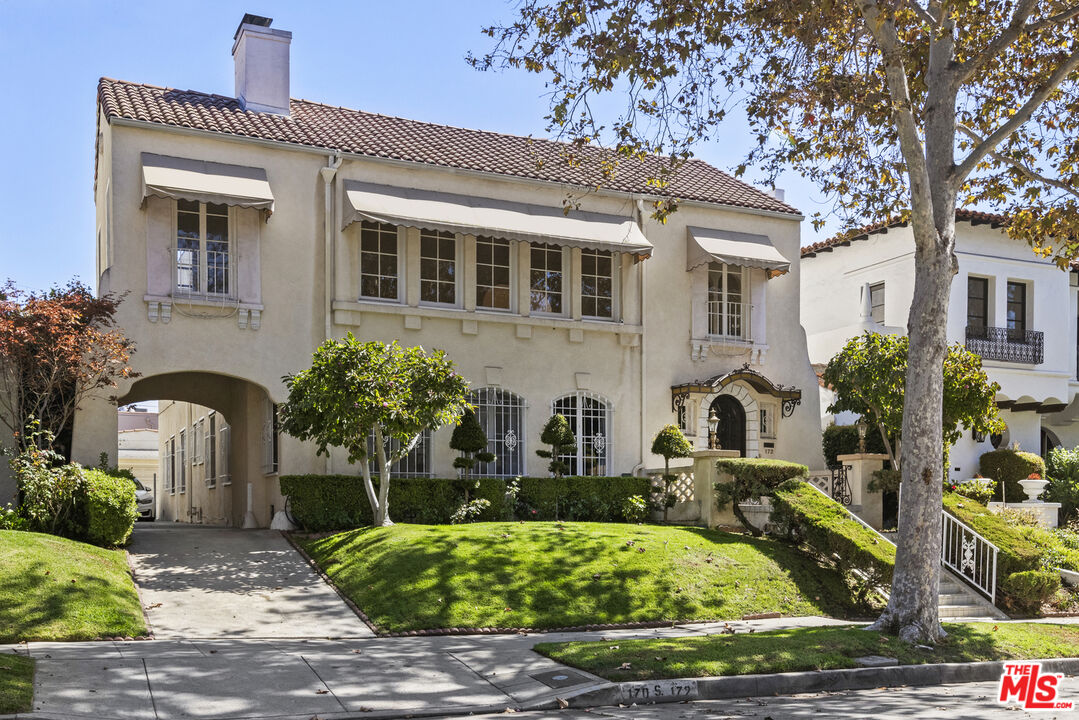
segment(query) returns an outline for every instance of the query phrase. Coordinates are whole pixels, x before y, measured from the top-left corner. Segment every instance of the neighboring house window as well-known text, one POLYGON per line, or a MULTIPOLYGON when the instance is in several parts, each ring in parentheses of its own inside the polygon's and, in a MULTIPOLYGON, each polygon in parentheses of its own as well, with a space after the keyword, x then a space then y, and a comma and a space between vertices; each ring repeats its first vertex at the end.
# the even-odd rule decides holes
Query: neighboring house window
POLYGON ((869 286, 871 317, 873 321, 878 323, 883 324, 885 319, 885 283, 878 283, 869 286))
POLYGON ((186 492, 187 482, 187 459, 186 434, 186 430, 180 430, 179 435, 178 465, 179 469, 179 487, 178 492, 183 495, 186 492))
POLYGON ((206 470, 205 475, 206 484, 208 488, 212 488, 216 487, 217 477, 217 460, 216 453, 217 449, 216 434, 216 412, 211 412, 206 419, 206 433, 204 439, 204 446, 206 470))
POLYGON ((563 253, 561 247, 545 244, 531 245, 530 251, 531 263, 530 268, 531 310, 537 312, 559 314, 563 313, 563 253))
POLYGON ((609 319, 613 317, 613 263, 611 251, 583 249, 581 253, 581 291, 583 316, 609 319))
POLYGON ((604 476, 609 474, 611 450, 610 436, 612 425, 612 409, 608 402, 598 396, 583 391, 556 399, 552 406, 552 412, 566 417, 577 441, 577 453, 559 458, 570 465, 570 474, 584 476, 604 476))
POLYGON ((740 267, 719 263, 711 263, 709 267, 708 286, 708 309, 709 335, 739 338, 745 338, 747 312, 748 307, 743 301, 743 291, 742 272, 740 267))
POLYGON ((192 427, 192 463, 196 465, 202 463, 202 448, 205 423, 204 418, 197 421, 192 427))
POLYGON ((222 421, 222 426, 219 432, 218 440, 219 466, 219 473, 218 477, 222 485, 226 486, 231 484, 230 466, 230 438, 231 430, 229 426, 222 421))
POLYGON ((967 308, 967 320, 968 336, 985 338, 988 325, 988 286, 989 282, 987 278, 968 277, 967 308))
POLYGON ((511 309, 511 262, 510 243, 506 240, 483 237, 477 237, 476 244, 476 305, 480 308, 506 310, 511 309))
POLYGON ((360 273, 360 293, 363 298, 390 300, 398 300, 398 239, 397 226, 390 224, 365 221, 361 225, 360 273))
POLYGON ((225 205, 184 200, 177 200, 176 275, 176 290, 178 294, 217 296, 229 296, 231 292, 231 281, 229 208, 225 205))
POLYGON ((420 234, 420 301, 427 303, 456 304, 456 242, 454 233, 422 230, 420 234))
POLYGON ((175 455, 176 447, 175 435, 169 438, 166 447, 166 465, 165 469, 166 479, 166 487, 170 495, 175 494, 176 486, 176 459, 175 455))
POLYGON ((521 397, 511 392, 498 388, 480 388, 470 393, 469 401, 475 408, 476 416, 488 439, 487 450, 495 455, 495 462, 478 464, 473 474, 492 477, 512 477, 525 475, 525 403, 521 397))
POLYGON ((277 404, 267 401, 266 406, 267 415, 264 421, 262 437, 263 441, 263 469, 265 474, 273 474, 279 471, 279 420, 277 404))
POLYGON ((761 438, 775 439, 775 409, 773 405, 762 404, 760 408, 760 417, 759 421, 761 438))
MULTIPOLYGON (((391 477, 431 477, 431 430, 424 430, 416 444, 407 454, 391 467, 391 477)), ((368 460, 370 470, 373 476, 377 476, 379 472, 379 464, 374 431, 368 435, 368 460)), ((401 446, 397 439, 390 438, 390 451, 395 453, 401 446)))
POLYGON ((1027 285, 1022 282, 1008 281, 1007 286, 1007 326, 1009 339, 1022 341, 1025 335, 1027 311, 1027 285))

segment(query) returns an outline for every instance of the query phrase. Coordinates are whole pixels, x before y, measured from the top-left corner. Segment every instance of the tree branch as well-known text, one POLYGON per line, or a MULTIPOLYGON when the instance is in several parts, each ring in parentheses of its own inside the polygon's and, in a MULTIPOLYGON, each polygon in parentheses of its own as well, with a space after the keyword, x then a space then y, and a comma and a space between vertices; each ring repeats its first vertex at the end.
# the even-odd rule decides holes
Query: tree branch
POLYGON ((990 60, 995 57, 1006 47, 1016 40, 1027 28, 1026 20, 1037 5, 1037 0, 1023 0, 1017 4, 1009 25, 979 53, 973 58, 959 65, 954 76, 956 87, 961 86, 975 73, 990 60))
MULTIPOLYGON (((1014 167, 1032 180, 1059 189, 1079 198, 1079 190, 1061 181, 1045 176, 1026 165, 1014 159, 995 150, 989 150, 987 156, 1014 167)), ((973 130, 964 124, 958 124, 957 129, 979 144, 985 143, 984 139, 973 130)))
POLYGON ((940 22, 939 17, 935 17, 929 10, 921 7, 916 0, 903 0, 902 4, 910 10, 921 20, 934 28, 939 27, 940 22))
POLYGON ((1020 127, 1030 119, 1036 109, 1041 106, 1053 91, 1063 82, 1066 77, 1079 68, 1079 50, 1077 50, 1067 60, 1063 62, 1038 91, 1031 95, 1025 104, 1006 122, 999 127, 973 149, 953 173, 953 181, 957 186, 970 174, 981 160, 1020 127))

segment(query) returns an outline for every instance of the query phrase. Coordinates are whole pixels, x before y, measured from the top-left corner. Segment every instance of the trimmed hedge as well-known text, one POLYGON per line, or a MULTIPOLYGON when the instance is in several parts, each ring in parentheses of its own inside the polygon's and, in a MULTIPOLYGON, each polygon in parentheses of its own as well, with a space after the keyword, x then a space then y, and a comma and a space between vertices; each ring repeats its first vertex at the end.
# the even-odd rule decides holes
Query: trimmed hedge
MULTIPOLYGON (((822 438, 822 448, 827 467, 834 468, 839 466, 837 455, 855 454, 859 452, 859 439, 856 425, 838 425, 832 424, 824 430, 822 438)), ((883 454, 887 452, 878 427, 868 427, 865 440, 867 453, 883 454)))
POLYGON ((81 503, 86 525, 85 536, 88 541, 94 544, 107 547, 123 545, 127 542, 133 530, 138 515, 134 482, 126 477, 112 475, 100 470, 84 470, 85 484, 84 488, 85 496, 81 503))
MULTIPOLYGON (((537 520, 625 521, 625 499, 636 495, 648 499, 651 492, 650 479, 631 477, 600 477, 520 478, 515 481, 499 478, 473 478, 468 480, 433 478, 394 478, 389 486, 389 516, 396 522, 424 524, 450 524, 453 513, 465 502, 467 490, 468 500, 486 499, 490 505, 475 519, 482 522, 514 518, 537 520), (518 485, 512 508, 507 506, 507 494, 513 481, 518 485)), ((292 516, 306 531, 343 530, 372 523, 372 513, 360 476, 342 475, 287 475, 280 478, 281 493, 290 498, 292 516)), ((377 491, 378 478, 372 478, 377 491)))
POLYGON ((1037 613, 1043 603, 1049 600, 1061 588, 1061 580, 1058 574, 1042 570, 1034 570, 1014 573, 1005 578, 1001 585, 1001 589, 1005 597, 1005 601, 1013 608, 1021 612, 1030 613, 1037 613))
POLYGON ((771 521, 775 527, 783 528, 789 539, 804 542, 822 556, 835 562, 844 573, 858 571, 864 578, 860 581, 863 597, 876 585, 890 585, 894 571, 895 547, 852 518, 843 507, 802 480, 793 479, 783 483, 773 492, 771 521))
POLYGON ((1007 502, 1023 502, 1026 498, 1026 494, 1019 482, 1033 474, 1037 474, 1044 478, 1046 474, 1046 465, 1044 460, 1034 453, 1000 449, 982 454, 979 461, 979 474, 999 482, 993 499, 1002 500, 1002 491, 1006 493, 1007 502))

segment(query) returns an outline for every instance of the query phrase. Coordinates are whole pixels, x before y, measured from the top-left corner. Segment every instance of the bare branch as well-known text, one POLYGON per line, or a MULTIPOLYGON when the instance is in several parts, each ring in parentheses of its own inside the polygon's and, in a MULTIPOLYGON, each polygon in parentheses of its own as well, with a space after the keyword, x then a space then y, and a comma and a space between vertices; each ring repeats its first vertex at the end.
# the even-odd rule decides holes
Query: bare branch
POLYGON ((969 80, 971 76, 992 59, 998 56, 1000 52, 1014 41, 1027 30, 1027 19, 1037 4, 1037 0, 1022 0, 1016 6, 1008 26, 981 51, 978 55, 958 66, 954 78, 955 85, 960 86, 969 80))
MULTIPOLYGON (((936 16, 927 9, 922 7, 917 0, 903 0, 902 4, 910 10, 920 19, 927 24, 934 28, 939 27, 940 23, 939 14, 936 16)), ((931 6, 939 4, 937 3, 931 3, 931 6)))
MULTIPOLYGON (((995 150, 987 152, 987 156, 1006 164, 1020 171, 1030 179, 1061 190, 1079 198, 1079 190, 1059 180, 1045 176, 1027 165, 995 150)), ((957 129, 977 143, 982 144, 986 141, 972 129, 963 124, 958 124, 957 129)))
POLYGON ((985 156, 1024 124, 1066 78, 1079 67, 1079 50, 1076 50, 1067 60, 1063 62, 1038 91, 1031 95, 1025 104, 1006 122, 999 127, 973 149, 953 173, 952 179, 956 186, 963 182, 985 156))
POLYGON ((1038 32, 1050 26, 1062 23, 1079 16, 1079 4, 1071 6, 1055 15, 1047 17, 1040 21, 1028 24, 1025 29, 1025 32, 1032 33, 1038 32))

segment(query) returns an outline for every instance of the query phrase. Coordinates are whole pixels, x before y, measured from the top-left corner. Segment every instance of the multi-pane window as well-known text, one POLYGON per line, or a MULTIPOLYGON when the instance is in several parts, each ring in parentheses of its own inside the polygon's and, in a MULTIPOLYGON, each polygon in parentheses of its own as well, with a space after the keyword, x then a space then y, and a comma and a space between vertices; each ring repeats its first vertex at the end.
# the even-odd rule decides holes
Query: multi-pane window
POLYGON ((1025 283, 1021 282, 1007 281, 1007 324, 1009 339, 1023 340, 1026 328, 1027 287, 1025 283))
POLYGON ((176 274, 176 291, 181 294, 223 296, 229 296, 231 286, 230 265, 229 209, 227 205, 184 200, 177 200, 176 274))
MULTIPOLYGON (((391 477, 431 477, 431 430, 424 430, 417 442, 409 452, 391 467, 391 477)), ((379 474, 379 465, 375 435, 373 431, 368 435, 368 459, 370 471, 374 477, 379 474)), ((395 438, 389 438, 389 452, 395 452, 399 450, 401 445, 395 438)))
POLYGON ((483 237, 476 237, 476 304, 478 308, 506 310, 511 309, 511 273, 510 244, 508 240, 483 237))
POLYGON ((279 440, 280 436, 278 406, 270 401, 266 401, 266 415, 264 422, 262 435, 263 447, 263 467, 264 473, 269 474, 277 473, 279 469, 279 440))
POLYGON ((231 484, 230 463, 230 442, 231 428, 222 420, 218 436, 218 461, 219 465, 218 474, 221 484, 226 486, 231 484))
POLYGON ((370 222, 365 220, 361 225, 360 274, 360 293, 363 298, 390 300, 398 300, 398 238, 397 227, 391 224, 370 222))
POLYGON ((739 338, 745 337, 747 306, 743 301, 742 269, 738 266, 712 262, 709 266, 708 285, 708 311, 709 335, 739 338))
POLYGON ((187 482, 187 461, 186 434, 186 430, 180 430, 179 435, 179 442, 178 455, 177 459, 179 484, 178 492, 182 494, 186 492, 187 482))
POLYGON ((202 448, 205 430, 205 419, 203 418, 193 424, 191 440, 192 448, 192 464, 196 465, 201 463, 203 459, 202 452, 202 448))
POLYGON ((576 453, 559 457, 562 461, 569 464, 571 474, 583 476, 604 476, 609 474, 611 450, 610 436, 612 412, 609 404, 600 397, 585 392, 578 392, 555 400, 552 407, 552 412, 566 417, 578 443, 576 453))
POLYGON ((531 246, 530 285, 531 311, 558 314, 563 313, 563 253, 561 247, 545 244, 536 244, 531 246))
POLYGON ((871 317, 873 321, 878 323, 883 324, 885 319, 885 285, 883 282, 874 284, 869 286, 871 317))
POLYGON ((988 299, 989 295, 988 286, 989 282, 987 278, 968 277, 967 310, 967 336, 984 337, 988 322, 988 299))
POLYGON ((217 450, 216 433, 216 412, 210 412, 205 422, 206 433, 203 441, 205 457, 205 481, 208 488, 212 488, 216 487, 217 475, 217 459, 216 454, 217 450))
POLYGON ((422 230, 420 234, 420 300, 426 303, 456 304, 456 242, 454 233, 422 230))
POLYGON ((613 317, 613 261, 611 252, 584 248, 581 253, 581 281, 582 315, 586 317, 593 317, 609 319, 613 317))
POLYGON ((476 416, 488 439, 487 451, 495 455, 495 461, 490 463, 479 463, 474 471, 475 476, 512 477, 525 475, 525 404, 520 396, 499 388, 480 388, 470 393, 469 401, 475 408, 476 416))

